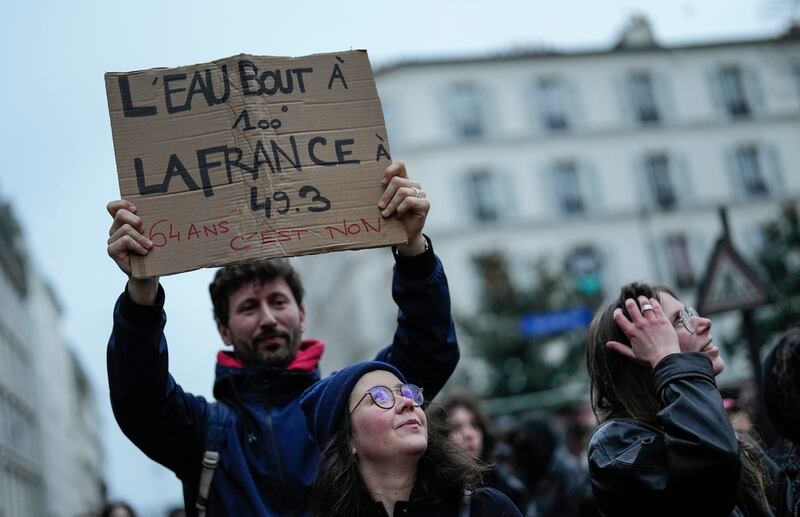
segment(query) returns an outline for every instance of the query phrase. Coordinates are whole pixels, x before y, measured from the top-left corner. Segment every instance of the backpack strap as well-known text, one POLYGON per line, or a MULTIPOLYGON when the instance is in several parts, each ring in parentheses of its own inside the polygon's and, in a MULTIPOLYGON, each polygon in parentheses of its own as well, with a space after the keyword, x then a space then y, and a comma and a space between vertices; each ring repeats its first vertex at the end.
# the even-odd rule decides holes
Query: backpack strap
POLYGON ((469 517, 471 508, 471 503, 472 491, 468 489, 464 489, 464 494, 460 503, 459 510, 459 517, 469 517))
POLYGON ((222 446, 227 428, 230 421, 231 409, 223 403, 217 402, 209 405, 206 422, 206 430, 205 449, 202 460, 202 468, 200 476, 196 506, 199 517, 205 517, 210 489, 214 473, 219 461, 219 452, 222 446))

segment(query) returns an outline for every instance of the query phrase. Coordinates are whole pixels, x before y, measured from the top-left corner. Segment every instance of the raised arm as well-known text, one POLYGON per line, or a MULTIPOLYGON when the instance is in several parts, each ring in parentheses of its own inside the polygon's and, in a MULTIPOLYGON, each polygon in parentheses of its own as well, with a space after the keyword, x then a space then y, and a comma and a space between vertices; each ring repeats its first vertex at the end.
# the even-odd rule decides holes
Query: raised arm
POLYGON ((112 201, 107 204, 107 209, 113 220, 109 233, 107 252, 117 265, 128 277, 127 291, 133 301, 143 305, 151 305, 155 303, 159 280, 158 277, 142 279, 134 279, 131 275, 131 255, 146 256, 153 247, 153 243, 140 232, 144 231, 144 223, 136 213, 136 207, 128 201, 120 199, 112 201))
POLYGON ((398 161, 387 168, 384 178, 386 189, 378 205, 384 217, 397 217, 405 226, 409 244, 395 248, 394 253, 396 262, 393 281, 392 294, 398 309, 398 325, 392 345, 379 352, 377 359, 392 363, 402 371, 409 381, 424 388, 426 398, 430 400, 439 392, 457 365, 459 353, 452 316, 448 284, 441 262, 434 254, 432 245, 422 232, 430 206, 425 193, 417 182, 408 179, 404 163, 398 161))
POLYGON ((171 469, 181 476, 187 466, 196 463, 207 404, 204 399, 186 394, 168 373, 168 360, 167 345, 163 330, 167 319, 163 311, 164 291, 159 287, 158 278, 134 279, 130 277, 130 258, 131 254, 146 255, 153 244, 141 234, 143 227, 141 219, 136 215, 136 207, 127 201, 117 200, 108 204, 107 208, 114 220, 109 233, 108 254, 129 278, 126 289, 119 298, 114 309, 114 324, 107 351, 107 363, 111 403, 116 420, 127 437, 152 459, 171 469))

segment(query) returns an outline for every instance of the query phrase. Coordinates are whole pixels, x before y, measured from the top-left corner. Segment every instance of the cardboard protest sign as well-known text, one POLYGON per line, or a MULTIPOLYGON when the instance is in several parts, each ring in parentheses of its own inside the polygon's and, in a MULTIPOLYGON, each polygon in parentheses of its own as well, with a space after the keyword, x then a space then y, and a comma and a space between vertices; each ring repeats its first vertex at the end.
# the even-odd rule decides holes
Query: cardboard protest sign
POLYGON ((247 260, 381 246, 405 242, 403 227, 394 219, 383 219, 376 205, 383 191, 382 174, 391 161, 382 112, 366 50, 292 58, 239 55, 200 65, 124 73, 106 73, 105 78, 121 196, 135 204, 145 224, 144 234, 155 243, 148 257, 133 257, 132 274, 136 277, 163 275, 247 260))

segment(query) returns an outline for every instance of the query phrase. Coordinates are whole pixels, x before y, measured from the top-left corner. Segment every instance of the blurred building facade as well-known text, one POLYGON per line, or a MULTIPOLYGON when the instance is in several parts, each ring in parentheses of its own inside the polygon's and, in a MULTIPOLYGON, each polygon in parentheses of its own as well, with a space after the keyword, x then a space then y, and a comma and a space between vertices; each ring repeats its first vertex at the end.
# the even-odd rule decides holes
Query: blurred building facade
MULTIPOLYGON (((780 202, 797 201, 800 189, 800 31, 797 26, 772 39, 717 42, 667 47, 658 44, 646 19, 634 18, 611 49, 581 52, 520 52, 484 57, 399 62, 376 72, 394 158, 407 162, 410 176, 419 181, 433 205, 425 228, 448 271, 455 314, 474 316, 487 274, 475 266, 474 256, 500 253, 515 281, 525 282, 529 264, 540 256, 563 263, 588 289, 602 289, 608 298, 623 282, 640 279, 676 286, 690 303, 720 229, 717 206, 727 205, 735 243, 747 256, 762 245, 761 223, 776 216, 780 202)), ((307 282, 315 284, 306 303, 310 317, 308 335, 320 335, 331 341, 326 365, 334 369, 353 359, 368 357, 391 337, 395 313, 387 295, 392 260, 385 249, 336 254, 324 260, 302 259, 299 263, 307 282)))
POLYGON ((8 205, 3 204, 0 225, 0 297, 3 309, 0 313, 0 516, 73 516, 101 506, 104 497, 103 458, 99 431, 100 419, 92 390, 84 370, 66 342, 60 327, 62 308, 52 288, 25 253, 21 231, 8 205))
POLYGON ((8 206, 0 203, 0 283, 0 380, 0 515, 7 517, 18 515, 41 515, 44 510, 44 492, 40 448, 40 423, 36 404, 37 394, 35 381, 34 350, 31 346, 32 329, 27 306, 29 291, 27 279, 26 257, 22 248, 19 228, 8 206))

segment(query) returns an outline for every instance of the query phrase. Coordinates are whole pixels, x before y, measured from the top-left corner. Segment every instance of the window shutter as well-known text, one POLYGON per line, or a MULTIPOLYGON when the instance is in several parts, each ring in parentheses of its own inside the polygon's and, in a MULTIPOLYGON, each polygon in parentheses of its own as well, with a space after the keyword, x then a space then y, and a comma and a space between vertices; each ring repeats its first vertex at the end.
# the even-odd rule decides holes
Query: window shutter
POLYGON ((764 144, 759 147, 761 156, 765 180, 767 182, 769 190, 771 194, 782 198, 785 194, 783 173, 781 163, 779 150, 777 146, 773 144, 764 144))
POLYGON ((454 108, 452 97, 449 93, 449 89, 453 87, 449 87, 437 92, 436 97, 442 130, 439 133, 444 136, 444 140, 448 142, 456 141, 458 139, 456 127, 452 119, 452 112, 454 108))
POLYGON ((684 153, 673 153, 669 155, 670 161, 670 169, 673 188, 680 205, 683 206, 691 205, 696 201, 694 188, 688 156, 684 153))
POLYGON ((584 110, 583 100, 580 94, 580 90, 576 81, 572 80, 564 80, 565 93, 567 100, 567 105, 568 115, 570 118, 569 122, 572 128, 577 130, 586 126, 586 114, 584 110))
POLYGON ((656 202, 650 186, 649 181, 646 164, 647 152, 634 157, 631 161, 632 173, 637 190, 639 202, 633 205, 633 208, 641 208, 648 212, 656 211, 656 202))
POLYGON ((581 190, 581 194, 584 204, 587 208, 589 213, 596 213, 602 211, 603 205, 602 190, 602 186, 597 169, 594 164, 586 161, 582 161, 578 163, 579 170, 579 182, 581 190))
POLYGON ((538 95, 537 79, 533 78, 525 85, 525 104, 527 108, 527 113, 529 122, 529 126, 534 134, 541 134, 544 130, 544 123, 542 115, 541 102, 538 95))
POLYGON ((662 122, 665 124, 669 124, 676 120, 676 106, 672 94, 671 84, 668 75, 661 73, 653 72, 651 76, 658 112, 662 122))
POLYGON ((755 113, 763 113, 766 109, 765 100, 761 83, 761 80, 758 74, 758 71, 755 66, 742 66, 742 76, 747 100, 755 113))
POLYGON ((498 204, 498 209, 499 219, 504 220, 508 220, 513 219, 518 212, 517 208, 516 191, 514 187, 514 176, 511 170, 502 170, 495 173, 497 187, 495 190, 496 201, 498 204))
POLYGON ((722 91, 722 86, 720 80, 718 67, 714 67, 714 68, 706 72, 706 81, 708 85, 708 92, 712 107, 718 118, 719 117, 726 117, 726 105, 725 107, 722 91))
POLYGON ((632 103, 632 93, 630 90, 627 79, 627 75, 622 74, 615 78, 616 89, 623 121, 622 125, 627 127, 633 125, 635 122, 635 115, 632 103))
POLYGON ((731 188, 730 189, 732 198, 738 200, 746 197, 745 187, 739 170, 739 165, 735 145, 727 148, 723 151, 724 155, 724 162, 731 188))
POLYGON ((554 176, 555 174, 554 165, 552 162, 539 169, 539 173, 543 203, 546 208, 546 214, 547 218, 556 218, 562 211, 557 194, 554 176))

